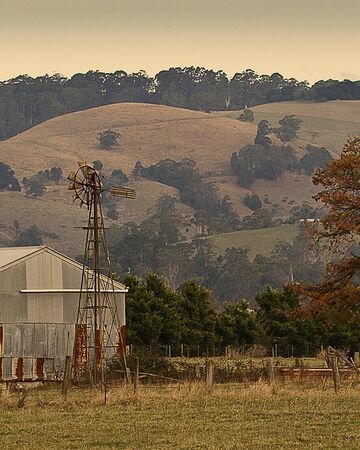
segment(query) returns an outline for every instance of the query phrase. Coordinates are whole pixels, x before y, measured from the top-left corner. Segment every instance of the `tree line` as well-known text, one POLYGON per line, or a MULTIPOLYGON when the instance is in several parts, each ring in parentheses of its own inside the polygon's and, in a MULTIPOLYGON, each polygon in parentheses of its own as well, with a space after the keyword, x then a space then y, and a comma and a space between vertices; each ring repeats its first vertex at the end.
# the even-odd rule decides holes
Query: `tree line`
POLYGON ((215 304, 211 292, 195 279, 189 279, 176 289, 171 289, 161 277, 151 273, 143 280, 132 275, 126 277, 125 282, 129 289, 127 296, 127 322, 128 342, 145 351, 150 348, 155 352, 168 345, 178 350, 183 343, 194 354, 197 348, 206 348, 232 346, 233 348, 240 347, 260 346, 267 350, 276 344, 278 353, 285 356, 292 354, 301 356, 309 352, 313 354, 319 351, 322 345, 346 348, 353 351, 357 349, 360 343, 360 334, 356 318, 346 316, 344 311, 332 306, 326 310, 322 309, 318 315, 304 315, 301 297, 291 285, 276 289, 269 287, 256 295, 256 309, 249 308, 249 304, 245 299, 234 303, 226 303, 220 310, 215 304))
POLYGON ((85 73, 78 73, 69 78, 59 74, 39 76, 34 78, 24 74, 8 80, 0 82, 0 139, 4 140, 48 119, 67 113, 113 103, 128 102, 141 102, 159 104, 205 111, 218 110, 235 110, 266 103, 304 99, 319 101, 339 99, 360 99, 360 81, 321 80, 310 86, 307 81, 299 81, 294 78, 284 78, 281 74, 261 75, 250 69, 237 73, 231 79, 222 71, 215 71, 201 67, 174 67, 161 71, 152 78, 143 71, 129 74, 122 70, 109 73, 97 71, 89 71, 85 73))

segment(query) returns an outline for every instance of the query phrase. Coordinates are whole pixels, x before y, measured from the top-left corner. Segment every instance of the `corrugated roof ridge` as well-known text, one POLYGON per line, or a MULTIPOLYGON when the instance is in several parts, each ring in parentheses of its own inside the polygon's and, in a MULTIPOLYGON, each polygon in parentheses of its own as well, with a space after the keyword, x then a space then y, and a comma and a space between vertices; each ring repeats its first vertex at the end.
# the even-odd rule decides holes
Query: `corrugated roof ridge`
POLYGON ((17 252, 18 253, 11 258, 11 256, 5 263, 1 263, 1 260, 0 263, 0 269, 2 269, 13 264, 18 261, 35 253, 40 251, 46 247, 43 245, 41 246, 30 246, 8 247, 0 247, 0 253, 2 249, 4 251, 5 251, 11 254, 13 252, 17 252), (24 250, 26 249, 30 250, 24 254, 18 254, 19 250, 24 250))

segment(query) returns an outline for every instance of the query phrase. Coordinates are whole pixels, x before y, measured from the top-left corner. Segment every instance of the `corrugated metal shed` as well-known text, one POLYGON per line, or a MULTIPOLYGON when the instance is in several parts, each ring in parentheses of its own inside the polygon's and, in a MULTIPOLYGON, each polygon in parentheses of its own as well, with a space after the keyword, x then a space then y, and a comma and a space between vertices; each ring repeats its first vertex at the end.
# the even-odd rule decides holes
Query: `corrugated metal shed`
MULTIPOLYGON (((61 372, 66 355, 72 354, 74 344, 80 285, 82 273, 82 265, 70 258, 46 246, 39 247, 0 248, 0 380, 28 379, 32 373, 34 379, 54 377, 61 372)), ((125 294, 127 290, 125 286, 115 282, 115 300, 117 304, 121 334, 125 325, 125 294)))

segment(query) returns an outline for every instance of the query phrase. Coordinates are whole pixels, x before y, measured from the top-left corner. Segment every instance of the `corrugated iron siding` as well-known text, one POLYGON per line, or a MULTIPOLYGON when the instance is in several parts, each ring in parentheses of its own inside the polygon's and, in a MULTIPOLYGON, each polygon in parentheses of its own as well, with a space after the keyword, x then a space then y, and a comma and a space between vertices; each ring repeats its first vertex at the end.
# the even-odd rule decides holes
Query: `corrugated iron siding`
POLYGON ((63 324, 34 324, 26 323, 14 324, 0 324, 0 341, 2 341, 0 348, 1 381, 15 380, 26 380, 47 379, 61 376, 61 372, 64 365, 66 355, 71 355, 74 341, 75 331, 75 325, 63 324))

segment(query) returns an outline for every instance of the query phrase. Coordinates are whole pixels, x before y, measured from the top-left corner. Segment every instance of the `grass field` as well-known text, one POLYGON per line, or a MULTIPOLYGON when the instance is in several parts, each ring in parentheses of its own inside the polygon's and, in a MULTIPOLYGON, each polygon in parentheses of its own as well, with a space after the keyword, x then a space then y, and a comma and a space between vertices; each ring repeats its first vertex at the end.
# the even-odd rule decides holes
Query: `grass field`
MULTIPOLYGON (((340 153, 346 140, 353 135, 360 135, 360 101, 331 101, 327 102, 284 102, 261 105, 251 108, 254 113, 256 123, 263 119, 267 120, 275 127, 278 121, 287 114, 294 114, 303 121, 299 136, 300 140, 324 146, 336 154, 340 153)), ((236 119, 239 115, 239 110, 230 112, 216 113, 217 114, 236 119)))
POLYGON ((344 385, 337 396, 329 383, 324 389, 317 385, 291 384, 277 384, 270 386, 262 381, 254 384, 237 384, 215 385, 211 394, 206 394, 203 383, 163 386, 141 386, 137 395, 128 387, 113 388, 108 393, 107 405, 103 405, 103 395, 96 391, 85 390, 70 391, 67 401, 62 401, 57 390, 35 390, 28 395, 24 408, 18 410, 16 394, 0 398, 0 448, 14 449, 19 448, 64 448, 181 449, 325 448, 348 448, 355 449, 360 447, 360 419, 358 413, 360 406, 360 389, 344 385))
POLYGON ((258 254, 270 255, 270 254, 277 242, 282 241, 292 243, 298 232, 298 227, 295 225, 283 225, 283 226, 254 230, 245 230, 215 235, 203 238, 210 241, 214 246, 215 252, 220 254, 224 253, 225 249, 232 247, 249 249, 249 257, 253 258, 258 254))

